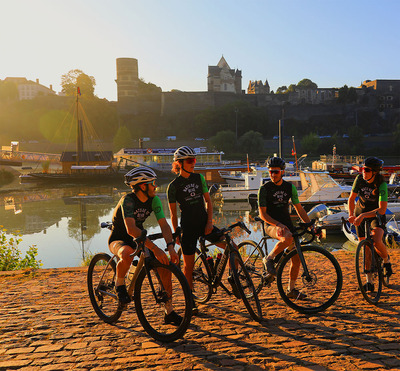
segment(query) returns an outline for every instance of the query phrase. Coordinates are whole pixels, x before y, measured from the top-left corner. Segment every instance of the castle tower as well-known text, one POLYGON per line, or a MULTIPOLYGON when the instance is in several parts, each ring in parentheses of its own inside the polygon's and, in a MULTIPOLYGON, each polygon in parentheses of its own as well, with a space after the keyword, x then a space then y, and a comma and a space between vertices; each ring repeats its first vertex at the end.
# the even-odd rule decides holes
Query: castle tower
POLYGON ((125 98, 131 98, 137 96, 139 79, 138 76, 138 60, 134 58, 117 58, 116 62, 117 72, 117 79, 115 80, 117 84, 117 91, 118 101, 125 98))
POLYGON ((237 70, 231 69, 223 56, 222 56, 220 60, 216 66, 209 66, 207 79, 208 83, 208 92, 227 92, 232 93, 241 94, 241 83, 242 81, 241 70, 237 70))

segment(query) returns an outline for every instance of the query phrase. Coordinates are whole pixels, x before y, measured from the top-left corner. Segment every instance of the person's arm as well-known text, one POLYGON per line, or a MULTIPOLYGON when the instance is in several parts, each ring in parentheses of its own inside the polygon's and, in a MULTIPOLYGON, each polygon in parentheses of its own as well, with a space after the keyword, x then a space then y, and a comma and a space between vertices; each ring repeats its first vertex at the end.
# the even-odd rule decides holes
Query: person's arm
POLYGON ((169 209, 170 213, 171 221, 173 228, 173 229, 175 232, 178 227, 178 223, 177 210, 177 206, 175 202, 173 203, 169 203, 169 209))
POLYGON ((171 261, 175 264, 177 264, 179 259, 174 247, 175 244, 172 236, 172 232, 170 227, 166 219, 164 218, 163 218, 158 220, 159 225, 161 229, 163 236, 167 244, 167 248, 170 255, 171 261))
POLYGON ((348 201, 348 212, 349 214, 348 219, 350 223, 354 224, 355 218, 354 214, 355 206, 355 201, 358 194, 357 192, 351 191, 348 201))
POLYGON ((294 206, 298 215, 304 223, 309 223, 310 221, 310 219, 307 213, 304 209, 300 203, 296 203, 298 204, 294 204, 294 206))
POLYGON ((354 220, 354 224, 357 225, 361 224, 362 221, 366 218, 371 218, 375 217, 378 212, 380 215, 384 215, 386 213, 388 200, 388 196, 387 183, 384 182, 383 181, 378 190, 379 192, 379 197, 378 208, 375 209, 361 214, 354 220))
POLYGON ((205 229, 205 235, 210 234, 213 228, 213 210, 211 198, 208 192, 204 193, 203 192, 203 196, 206 204, 207 217, 207 221, 205 229))

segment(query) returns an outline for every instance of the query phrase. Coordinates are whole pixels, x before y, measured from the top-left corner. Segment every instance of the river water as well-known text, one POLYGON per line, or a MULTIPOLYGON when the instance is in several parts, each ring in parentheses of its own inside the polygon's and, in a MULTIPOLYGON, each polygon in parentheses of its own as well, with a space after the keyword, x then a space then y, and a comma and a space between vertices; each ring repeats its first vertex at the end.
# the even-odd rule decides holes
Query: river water
MULTIPOLYGON (((29 246, 36 245, 38 249, 38 258, 42 263, 42 268, 76 267, 82 265, 83 261, 95 253, 108 251, 107 240, 109 235, 109 231, 100 227, 101 221, 111 221, 113 210, 118 201, 129 189, 120 180, 118 183, 99 186, 95 185, 80 185, 76 184, 57 186, 20 185, 17 189, 0 192, 0 223, 6 231, 7 238, 18 233, 22 241, 19 246, 24 255, 29 246)), ((235 241, 239 242, 246 239, 252 239, 258 242, 262 235, 258 224, 250 221, 250 206, 244 202, 219 204, 214 202, 214 216, 215 224, 219 227, 227 226, 242 218, 252 231, 251 235, 239 233, 235 234, 235 241)), ((338 249, 349 246, 343 234, 329 236, 321 243, 334 249, 338 249)), ((161 184, 158 190, 158 194, 161 199, 167 219, 170 223, 167 200, 165 193, 167 184, 161 184)), ((145 227, 149 233, 160 232, 155 216, 151 215, 145 222, 145 227)), ((165 247, 165 241, 159 240, 159 247, 165 247)), ((273 246, 276 241, 270 240, 269 249, 273 246)))

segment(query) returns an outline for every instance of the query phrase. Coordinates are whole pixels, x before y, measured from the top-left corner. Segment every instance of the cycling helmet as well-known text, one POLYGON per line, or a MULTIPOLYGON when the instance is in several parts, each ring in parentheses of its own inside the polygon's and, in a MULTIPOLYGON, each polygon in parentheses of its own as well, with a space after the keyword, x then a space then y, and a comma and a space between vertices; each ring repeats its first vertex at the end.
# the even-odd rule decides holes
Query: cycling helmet
POLYGON ((374 171, 378 172, 378 171, 382 170, 383 162, 382 160, 376 157, 368 157, 364 162, 364 166, 370 168, 374 171))
POLYGON ((269 168, 274 167, 278 167, 282 169, 280 170, 284 170, 285 168, 285 162, 282 158, 278 157, 271 157, 268 161, 267 167, 269 168))
POLYGON ((150 168, 141 166, 140 166, 131 170, 127 173, 125 175, 125 184, 129 186, 133 186, 141 183, 148 182, 149 182, 156 179, 157 177, 156 173, 150 168))
POLYGON ((194 150, 191 147, 187 146, 182 146, 177 149, 174 154, 174 161, 181 160, 189 158, 195 158, 196 154, 194 150))

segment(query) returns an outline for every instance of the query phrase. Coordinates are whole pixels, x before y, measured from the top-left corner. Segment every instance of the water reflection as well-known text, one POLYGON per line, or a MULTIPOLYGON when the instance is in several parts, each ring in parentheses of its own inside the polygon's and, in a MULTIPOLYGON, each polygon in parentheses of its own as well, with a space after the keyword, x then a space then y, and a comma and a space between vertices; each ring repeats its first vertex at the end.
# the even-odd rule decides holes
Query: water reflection
MULTIPOLYGON (((75 185, 46 187, 33 187, 0 195, 0 224, 4 226, 8 233, 18 233, 22 235, 22 242, 20 246, 23 252, 27 250, 29 246, 34 245, 38 246, 38 257, 42 262, 44 268, 79 266, 84 259, 90 254, 103 251, 108 251, 107 242, 109 231, 100 229, 100 222, 111 220, 113 210, 119 199, 131 190, 120 182, 112 185, 75 185)), ((244 202, 237 203, 214 203, 214 218, 217 226, 221 227, 229 225, 241 219, 247 223, 252 231, 252 236, 236 231, 235 238, 238 242, 247 239, 252 239, 258 242, 262 235, 259 223, 251 222, 251 215, 250 206, 244 202)), ((163 205, 168 222, 170 222, 166 194, 167 183, 159 186, 158 193, 163 205)), ((151 233, 160 231, 154 213, 146 221, 145 226, 151 233)), ((336 244, 338 249, 345 241, 342 234, 336 244)), ((165 243, 160 239, 160 248, 165 243)), ((274 241, 269 241, 272 247, 274 241)))

